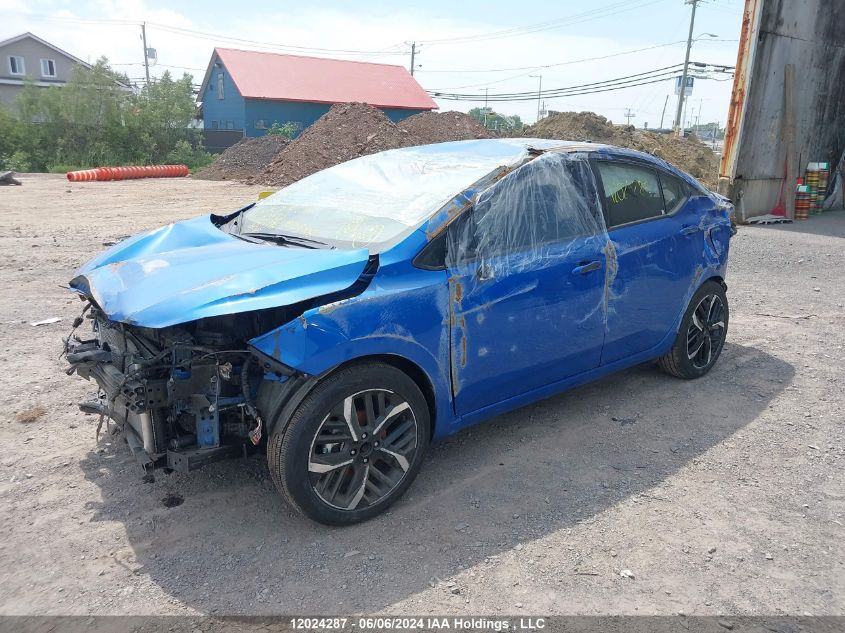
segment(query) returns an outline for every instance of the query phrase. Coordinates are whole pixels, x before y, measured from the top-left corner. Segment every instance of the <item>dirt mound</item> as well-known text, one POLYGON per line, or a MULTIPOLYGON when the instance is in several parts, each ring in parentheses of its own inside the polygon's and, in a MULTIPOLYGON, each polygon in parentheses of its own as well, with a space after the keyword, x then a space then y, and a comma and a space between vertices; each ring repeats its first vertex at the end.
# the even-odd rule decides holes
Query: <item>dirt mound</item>
POLYGON ((483 138, 492 138, 494 135, 480 123, 465 113, 451 111, 443 113, 426 112, 411 116, 400 122, 399 126, 406 130, 417 138, 419 143, 423 144, 483 138))
POLYGON ((670 134, 663 134, 636 129, 632 126, 615 126, 606 118, 591 112, 559 112, 551 114, 534 125, 524 129, 523 134, 532 137, 579 141, 590 141, 615 145, 649 153, 666 160, 701 181, 706 187, 715 188, 718 180, 719 159, 710 148, 695 137, 678 138, 670 134))
POLYGON ((524 128, 523 133, 526 136, 578 141, 591 141, 599 143, 609 143, 613 144, 622 128, 617 128, 606 118, 591 112, 554 112, 534 125, 524 128))
POLYGON ((282 148, 291 141, 277 135, 266 135, 258 138, 245 138, 228 148, 215 159, 210 166, 192 177, 196 178, 212 180, 243 179, 254 175, 265 168, 282 148))
POLYGON ((362 103, 347 103, 333 105, 330 110, 279 152, 270 164, 251 181, 272 186, 285 186, 315 172, 354 158, 390 149, 419 144, 415 136, 391 122, 381 110, 362 103))

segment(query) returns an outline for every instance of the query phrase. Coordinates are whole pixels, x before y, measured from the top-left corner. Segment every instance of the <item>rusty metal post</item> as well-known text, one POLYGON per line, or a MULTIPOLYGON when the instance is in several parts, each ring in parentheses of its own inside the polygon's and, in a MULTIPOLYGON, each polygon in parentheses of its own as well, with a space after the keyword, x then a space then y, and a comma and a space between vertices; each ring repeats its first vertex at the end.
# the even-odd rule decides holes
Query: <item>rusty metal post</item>
POLYGON ((748 92, 751 76, 756 40, 754 33, 761 7, 762 0, 746 0, 745 5, 733 85, 727 121, 720 168, 720 178, 719 191, 732 197, 731 184, 736 175, 734 172, 748 92))

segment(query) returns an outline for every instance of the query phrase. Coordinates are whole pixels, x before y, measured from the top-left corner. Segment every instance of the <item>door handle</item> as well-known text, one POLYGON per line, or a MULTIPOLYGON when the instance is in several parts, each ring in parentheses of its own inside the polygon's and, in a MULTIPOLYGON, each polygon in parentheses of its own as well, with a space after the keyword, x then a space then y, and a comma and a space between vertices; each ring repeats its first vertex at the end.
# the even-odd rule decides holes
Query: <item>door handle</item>
POLYGON ((699 231, 699 227, 696 225, 690 225, 688 226, 684 226, 679 232, 681 235, 688 236, 693 234, 699 231))
POLYGON ((582 264, 572 269, 572 275, 586 274, 601 269, 601 261, 593 261, 586 263, 582 264))

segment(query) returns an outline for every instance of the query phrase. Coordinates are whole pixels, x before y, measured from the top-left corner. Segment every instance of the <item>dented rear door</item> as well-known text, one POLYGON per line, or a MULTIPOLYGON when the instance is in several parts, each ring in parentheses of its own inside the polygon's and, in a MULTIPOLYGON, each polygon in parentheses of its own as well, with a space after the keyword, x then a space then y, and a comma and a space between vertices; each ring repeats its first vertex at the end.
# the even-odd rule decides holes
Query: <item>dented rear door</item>
POLYGON ((675 336, 677 324, 690 298, 700 284, 705 262, 704 246, 705 226, 702 213, 714 204, 705 196, 693 196, 693 192, 685 191, 683 200, 667 205, 662 192, 660 171, 647 164, 625 161, 596 161, 603 188, 610 246, 609 254, 615 261, 615 271, 608 285, 607 330, 601 364, 611 363, 650 350, 657 354, 660 348, 675 336), (630 184, 619 188, 622 175, 630 179, 630 184))

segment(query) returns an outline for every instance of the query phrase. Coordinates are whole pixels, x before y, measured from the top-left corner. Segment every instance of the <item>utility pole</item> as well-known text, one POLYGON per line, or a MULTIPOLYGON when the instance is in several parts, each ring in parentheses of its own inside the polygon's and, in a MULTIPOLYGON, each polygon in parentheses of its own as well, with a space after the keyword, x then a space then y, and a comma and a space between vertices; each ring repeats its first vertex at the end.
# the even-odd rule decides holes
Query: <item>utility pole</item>
POLYGON ((147 44, 146 37, 145 24, 143 21, 141 24, 141 32, 142 36, 145 72, 146 79, 146 83, 150 84, 149 63, 147 53, 147 44))
POLYGON ((697 5, 700 0, 686 0, 686 3, 692 5, 691 17, 685 58, 678 100, 678 104, 674 126, 681 136, 683 135, 682 118, 688 71, 691 48, 693 40, 693 34, 695 17, 697 5))
POLYGON ((416 43, 415 41, 410 44, 411 48, 410 70, 410 74, 414 76, 415 66, 416 43))
POLYGON ((669 96, 668 93, 664 102, 664 105, 661 116, 660 129, 663 129, 664 121, 667 106, 668 104, 669 96))
POLYGON ((484 126, 487 127, 487 120, 488 110, 487 112, 488 104, 488 94, 489 88, 488 86, 485 90, 484 112, 484 126))
POLYGON ((630 125, 630 122, 631 118, 636 118, 636 113, 632 112, 630 108, 627 108, 624 114, 627 120, 627 125, 631 126, 630 125))
POLYGON ((541 107, 542 85, 542 75, 530 75, 530 77, 539 79, 538 93, 537 102, 537 123, 540 119, 541 107))

